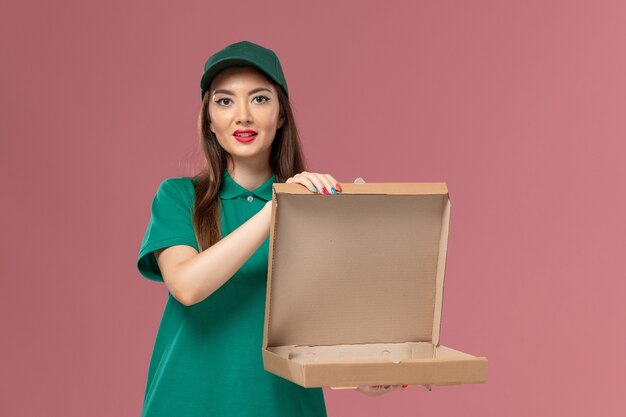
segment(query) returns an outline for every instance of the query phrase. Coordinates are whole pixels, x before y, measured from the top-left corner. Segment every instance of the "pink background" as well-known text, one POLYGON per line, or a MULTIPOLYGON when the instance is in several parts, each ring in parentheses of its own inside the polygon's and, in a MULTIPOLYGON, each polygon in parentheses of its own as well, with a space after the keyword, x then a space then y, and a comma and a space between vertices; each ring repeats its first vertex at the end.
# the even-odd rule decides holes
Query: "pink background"
POLYGON ((194 173, 198 165, 196 124, 199 107, 199 81, 205 58, 230 43, 247 39, 276 50, 282 61, 311 171, 330 173, 341 181, 446 181, 453 202, 443 315, 442 344, 490 359, 487 384, 435 388, 429 393, 416 389, 370 398, 356 392, 324 390, 329 416, 554 416, 626 416, 624 389, 626 334, 624 330, 626 284, 624 199, 626 118, 626 4, 621 1, 592 1, 294 2, 185 2, 124 1, 86 2, 4 2, 0 9, 0 69, 1 271, 0 416, 139 416, 149 360, 166 297, 166 287, 142 278, 134 266, 154 193, 161 179, 194 173))

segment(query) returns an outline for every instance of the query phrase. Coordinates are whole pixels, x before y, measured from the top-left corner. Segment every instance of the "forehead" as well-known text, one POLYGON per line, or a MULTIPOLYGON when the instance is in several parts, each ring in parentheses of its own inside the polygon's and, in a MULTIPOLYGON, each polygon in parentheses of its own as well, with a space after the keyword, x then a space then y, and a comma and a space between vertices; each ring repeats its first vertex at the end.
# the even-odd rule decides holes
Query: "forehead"
POLYGON ((248 88, 252 86, 263 86, 275 91, 273 86, 260 71, 252 67, 229 67, 222 71, 211 80, 210 90, 213 91, 218 88, 226 88, 231 89, 244 88, 248 88))

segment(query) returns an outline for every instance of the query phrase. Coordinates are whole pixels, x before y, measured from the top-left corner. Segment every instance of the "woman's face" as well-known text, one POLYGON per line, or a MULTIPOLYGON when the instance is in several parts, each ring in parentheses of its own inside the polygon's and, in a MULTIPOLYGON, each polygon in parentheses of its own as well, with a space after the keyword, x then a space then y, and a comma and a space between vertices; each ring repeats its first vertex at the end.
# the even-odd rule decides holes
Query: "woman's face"
POLYGON ((218 74, 211 82, 208 110, 211 130, 216 136, 221 147, 232 156, 234 162, 253 165, 264 164, 269 164, 271 147, 277 129, 283 125, 284 117, 279 117, 279 104, 278 97, 275 87, 253 68, 230 67, 218 74), (247 137, 241 136, 236 132, 247 130, 251 131, 257 135, 247 137))

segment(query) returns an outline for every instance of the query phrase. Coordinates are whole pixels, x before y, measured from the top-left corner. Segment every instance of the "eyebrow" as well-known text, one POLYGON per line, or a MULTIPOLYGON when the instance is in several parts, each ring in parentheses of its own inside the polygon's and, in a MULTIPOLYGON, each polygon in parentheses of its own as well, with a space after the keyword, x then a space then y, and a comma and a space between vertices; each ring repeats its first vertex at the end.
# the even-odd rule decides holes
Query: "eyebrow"
MULTIPOLYGON (((251 95, 260 91, 268 91, 268 92, 272 93, 272 91, 266 88, 260 87, 249 91, 248 95, 251 95)), ((213 94, 223 93, 221 94, 234 95, 235 95, 232 91, 224 89, 218 89, 213 92, 213 94)))

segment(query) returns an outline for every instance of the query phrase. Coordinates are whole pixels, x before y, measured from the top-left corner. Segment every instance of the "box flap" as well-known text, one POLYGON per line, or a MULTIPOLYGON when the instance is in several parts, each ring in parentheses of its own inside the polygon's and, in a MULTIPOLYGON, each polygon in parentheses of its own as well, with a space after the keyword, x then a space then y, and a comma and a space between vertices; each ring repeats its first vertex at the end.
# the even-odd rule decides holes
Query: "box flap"
POLYGON ((451 204, 446 183, 368 183, 362 184, 340 183, 343 191, 336 195, 313 194, 299 183, 275 183, 271 226, 266 315, 263 346, 310 346, 379 343, 428 342, 438 345, 443 293, 449 220, 451 204))

